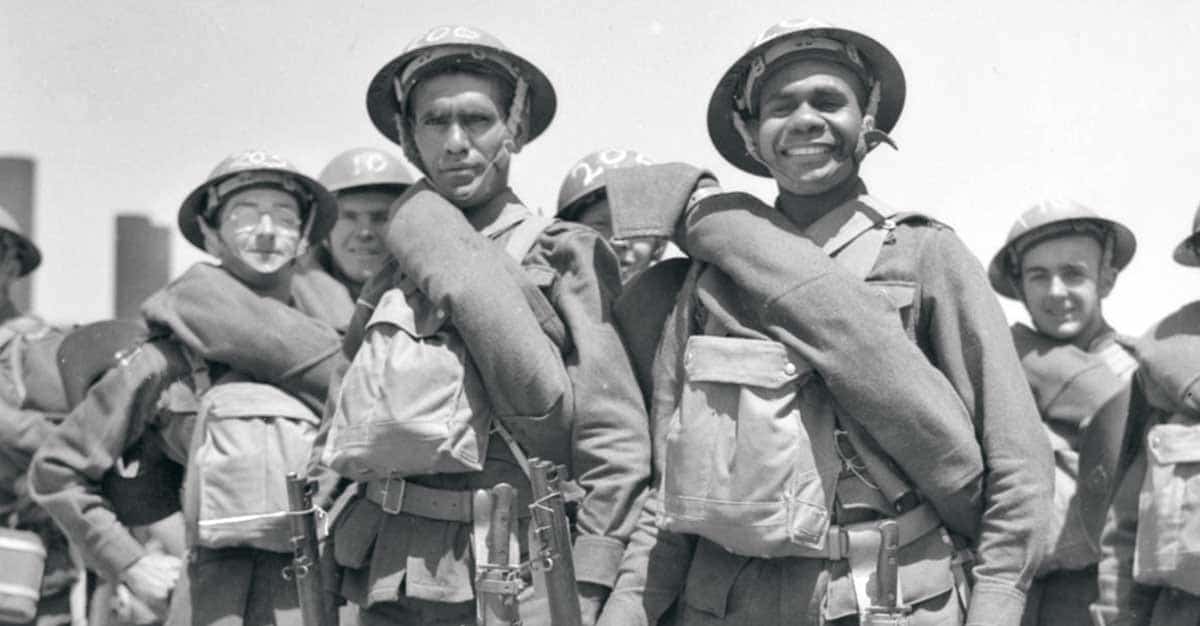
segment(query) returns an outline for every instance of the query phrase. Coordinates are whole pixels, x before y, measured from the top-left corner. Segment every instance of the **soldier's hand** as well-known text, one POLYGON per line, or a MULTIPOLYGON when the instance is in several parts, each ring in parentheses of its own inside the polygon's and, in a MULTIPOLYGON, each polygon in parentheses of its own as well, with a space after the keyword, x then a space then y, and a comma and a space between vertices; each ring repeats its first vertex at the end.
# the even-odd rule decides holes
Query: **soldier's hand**
POLYGON ((578 585, 579 599, 583 626, 593 626, 596 622, 609 592, 608 588, 592 583, 586 583, 580 582, 578 585))
POLYGON ((165 615, 170 595, 178 580, 182 563, 178 557, 159 553, 151 553, 142 557, 122 572, 121 580, 135 596, 157 614, 165 615))

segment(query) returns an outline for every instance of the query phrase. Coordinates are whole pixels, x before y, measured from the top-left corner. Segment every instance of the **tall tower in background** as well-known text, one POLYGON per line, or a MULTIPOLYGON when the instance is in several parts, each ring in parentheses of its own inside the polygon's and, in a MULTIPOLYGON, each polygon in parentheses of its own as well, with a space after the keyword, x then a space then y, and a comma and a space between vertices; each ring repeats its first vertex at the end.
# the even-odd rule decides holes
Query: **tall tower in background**
POLYGON ((170 242, 171 232, 169 228, 155 225, 146 216, 134 214, 119 214, 116 218, 115 241, 114 306, 115 317, 127 319, 137 317, 143 301, 166 284, 169 278, 170 264, 170 242))
MULTIPOLYGON (((34 205, 35 161, 31 158, 15 157, 0 157, 0 204, 12 214, 30 239, 37 243, 34 219, 34 205)), ((32 280, 36 273, 14 283, 12 291, 12 301, 20 311, 30 311, 32 299, 32 280)))

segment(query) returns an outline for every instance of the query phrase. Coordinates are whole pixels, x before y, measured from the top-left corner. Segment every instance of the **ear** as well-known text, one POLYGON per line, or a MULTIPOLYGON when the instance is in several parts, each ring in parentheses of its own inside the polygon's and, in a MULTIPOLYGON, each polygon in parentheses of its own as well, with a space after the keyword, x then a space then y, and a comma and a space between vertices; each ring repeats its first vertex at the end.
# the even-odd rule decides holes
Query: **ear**
POLYGON ((1119 271, 1110 264, 1105 263, 1100 270, 1098 278, 1098 291, 1101 298, 1107 297, 1115 286, 1116 279, 1119 271))
POLYGON ((195 219, 203 235, 205 251, 213 257, 221 259, 226 247, 218 231, 211 226, 206 220, 198 216, 195 219))
POLYGON ((525 136, 523 125, 525 123, 519 123, 515 131, 515 137, 511 134, 504 141, 502 145, 505 147, 510 154, 519 154, 525 143, 522 138, 525 136))
POLYGON ((307 237, 303 237, 297 242, 297 246, 295 256, 297 258, 304 256, 309 251, 310 247, 310 243, 307 237))

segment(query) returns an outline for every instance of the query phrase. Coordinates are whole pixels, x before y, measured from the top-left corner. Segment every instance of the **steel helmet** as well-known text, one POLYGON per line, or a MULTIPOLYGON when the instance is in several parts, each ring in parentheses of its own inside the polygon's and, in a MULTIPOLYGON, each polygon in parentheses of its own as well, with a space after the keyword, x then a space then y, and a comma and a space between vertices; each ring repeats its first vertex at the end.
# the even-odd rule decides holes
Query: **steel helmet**
POLYGON ((201 250, 205 249, 203 235, 196 221, 197 216, 210 217, 209 213, 218 208, 231 193, 250 186, 265 184, 281 188, 298 196, 307 231, 307 240, 311 243, 323 240, 337 220, 337 205, 334 196, 319 182, 303 174, 289 161, 277 155, 258 150, 247 150, 230 155, 218 163, 205 182, 191 192, 180 206, 177 220, 180 231, 190 243, 201 250))
POLYGON ((378 186, 393 187, 402 190, 414 184, 414 178, 402 160, 387 152, 371 148, 364 147, 350 149, 334 157, 321 171, 318 177, 319 182, 331 193, 336 193, 347 189, 378 186))
POLYGON ((1014 299, 1021 299, 1016 287, 1019 275, 1021 255, 1034 244, 1051 238, 1073 234, 1090 234, 1098 237, 1106 248, 1111 246, 1111 265, 1119 271, 1127 266, 1136 251, 1136 238, 1130 229, 1118 222, 1102 217, 1090 208, 1071 200, 1056 199, 1041 201, 1025 211, 1011 227, 1005 243, 992 259, 988 269, 989 280, 994 290, 1001 295, 1014 299))
POLYGON ((1177 245, 1174 251, 1173 257, 1176 262, 1182 265, 1192 267, 1200 267, 1200 208, 1198 208, 1194 217, 1193 223, 1192 234, 1187 237, 1177 245))
POLYGON ((581 207, 575 205, 583 199, 606 186, 606 171, 614 169, 652 165, 652 161, 643 154, 635 150, 607 149, 588 154, 571 167, 563 181, 559 191, 556 215, 569 220, 581 207))
POLYGON ((478 28, 464 25, 445 25, 436 27, 409 43, 404 52, 382 67, 370 82, 366 100, 369 115, 376 128, 390 140, 402 146, 409 161, 421 168, 422 166, 407 130, 405 107, 414 85, 421 77, 423 67, 435 67, 431 63, 474 61, 493 66, 513 81, 513 101, 510 105, 507 125, 515 140, 522 145, 535 139, 548 127, 556 110, 556 94, 548 78, 534 65, 509 50, 498 38, 478 28))
POLYGON ((875 128, 886 133, 893 129, 898 120, 905 101, 906 84, 901 65, 888 49, 874 39, 855 31, 839 28, 814 19, 785 20, 768 28, 751 44, 748 51, 725 71, 710 97, 707 118, 708 131, 711 141, 723 157, 738 168, 755 175, 769 177, 770 171, 751 151, 740 127, 746 119, 754 117, 758 87, 770 66, 785 58, 794 58, 796 54, 819 55, 847 66, 862 78, 870 94, 870 101, 864 112, 874 112, 875 128))
POLYGON ((17 246, 17 253, 20 266, 18 276, 25 276, 38 267, 41 261, 41 253, 37 246, 26 236, 14 216, 5 209, 0 206, 0 231, 5 231, 11 234, 17 246))

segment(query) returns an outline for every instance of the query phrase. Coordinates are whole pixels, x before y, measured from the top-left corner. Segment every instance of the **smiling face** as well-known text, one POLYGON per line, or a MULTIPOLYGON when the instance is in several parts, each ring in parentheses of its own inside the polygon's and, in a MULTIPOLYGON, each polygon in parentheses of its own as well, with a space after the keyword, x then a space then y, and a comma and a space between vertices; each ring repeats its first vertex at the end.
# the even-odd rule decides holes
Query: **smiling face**
POLYGON ((221 244, 219 250, 210 250, 237 276, 245 280, 274 274, 290 264, 300 252, 300 240, 303 224, 297 199, 290 193, 271 187, 253 187, 236 192, 228 198, 220 209, 217 233, 221 244))
POLYGON ((797 195, 813 195, 825 192, 856 174, 857 168, 854 153, 862 134, 874 126, 871 115, 864 115, 861 103, 865 101, 864 87, 852 72, 838 64, 818 59, 802 59, 788 63, 771 74, 764 83, 759 96, 758 119, 748 121, 748 126, 759 155, 781 188, 797 195))
POLYGON ((379 270, 386 261, 387 251, 384 242, 392 203, 400 194, 396 191, 366 188, 339 192, 338 197, 338 218, 328 237, 328 247, 335 264, 349 278, 358 282, 364 282, 379 270))
POLYGON ((485 204, 507 187, 508 155, 502 146, 511 139, 505 125, 505 91, 497 78, 469 73, 454 72, 435 75, 418 82, 411 97, 410 109, 413 139, 429 180, 440 193, 460 208, 472 208, 485 204))
POLYGON ((1050 239, 1033 245, 1021 257, 1020 282, 1024 303, 1037 330, 1046 335, 1060 340, 1075 342, 1085 348, 1104 325, 1100 300, 1107 295, 1113 284, 1113 273, 1103 267, 1103 248, 1095 238, 1085 235, 1070 235, 1050 239))

